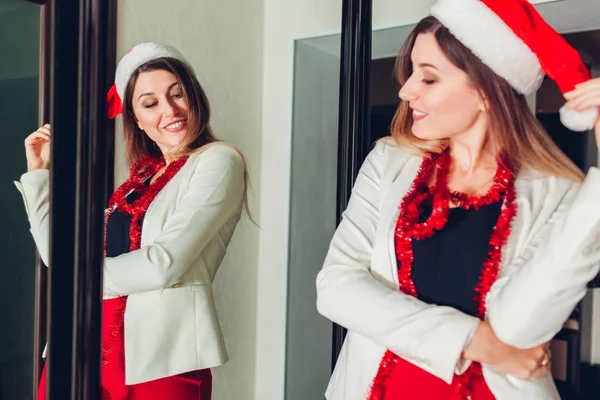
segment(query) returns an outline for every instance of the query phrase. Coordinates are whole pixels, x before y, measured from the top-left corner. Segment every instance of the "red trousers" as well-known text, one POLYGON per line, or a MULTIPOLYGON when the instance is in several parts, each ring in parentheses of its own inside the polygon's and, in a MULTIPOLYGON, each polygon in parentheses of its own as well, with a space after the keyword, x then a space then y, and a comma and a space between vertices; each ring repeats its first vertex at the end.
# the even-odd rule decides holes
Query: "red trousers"
MULTIPOLYGON (((212 391, 212 377, 210 369, 198 370, 134 385, 125 385, 125 365, 123 328, 122 326, 112 346, 112 350, 108 358, 108 362, 102 372, 101 382, 103 394, 102 400, 164 400, 168 399, 187 400, 210 400, 212 391)), ((114 313, 117 302, 115 298, 103 301, 103 311, 102 332, 103 342, 106 342, 111 330, 114 313)), ((44 367, 41 378, 38 393, 38 400, 46 400, 46 368, 44 367)))
MULTIPOLYGON (((392 375, 390 376, 384 398, 387 400, 394 400, 398 399, 407 400, 449 400, 453 394, 456 386, 456 378, 451 385, 450 385, 437 377, 410 363, 401 358, 394 368, 392 375)), ((484 379, 480 377, 473 382, 472 400, 495 400, 484 379)))

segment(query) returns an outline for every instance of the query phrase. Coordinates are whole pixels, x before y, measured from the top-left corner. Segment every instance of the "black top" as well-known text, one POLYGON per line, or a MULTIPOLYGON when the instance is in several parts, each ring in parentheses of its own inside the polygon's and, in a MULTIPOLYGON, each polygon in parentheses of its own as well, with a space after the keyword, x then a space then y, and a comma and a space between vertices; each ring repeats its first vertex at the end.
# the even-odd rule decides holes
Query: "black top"
MULTIPOLYGON (((452 307, 473 316, 476 314, 477 306, 475 299, 475 287, 479 281, 483 264, 487 260, 490 247, 489 242, 493 229, 497 222, 500 214, 502 201, 477 209, 466 210, 459 208, 451 209, 446 226, 431 238, 423 240, 412 240, 414 256, 412 272, 412 276, 419 298, 427 303, 452 307)), ((425 209, 421 217, 421 223, 431 214, 431 207, 425 209)))
MULTIPOLYGON (((132 217, 116 209, 108 218, 106 228, 106 257, 115 257, 130 251, 130 228, 132 217)), ((130 204, 137 200, 141 195, 137 192, 134 191, 126 196, 126 201, 130 204)), ((143 224, 144 215, 140 220, 140 224, 143 224)), ((150 178, 145 181, 148 186, 150 178)))

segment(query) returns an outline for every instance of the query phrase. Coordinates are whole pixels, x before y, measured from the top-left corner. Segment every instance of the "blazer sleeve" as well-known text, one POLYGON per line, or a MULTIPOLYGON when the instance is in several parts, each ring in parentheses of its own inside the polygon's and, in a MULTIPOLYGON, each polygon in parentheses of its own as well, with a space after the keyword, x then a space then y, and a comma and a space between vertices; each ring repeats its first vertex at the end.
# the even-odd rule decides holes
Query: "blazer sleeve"
POLYGON ((30 230, 41 258, 45 265, 49 266, 49 169, 41 169, 28 172, 22 175, 20 181, 14 182, 22 196, 30 224, 30 230))
POLYGON ((356 180, 348 206, 331 242, 323 267, 316 279, 318 311, 325 317, 350 330, 368 338, 449 383, 460 364, 462 350, 480 321, 453 308, 427 304, 375 278, 370 270, 373 246, 379 219, 379 206, 381 202, 380 184, 384 166, 385 143, 379 142, 363 164, 356 180))
POLYGON ((521 257, 515 261, 512 275, 499 279, 488 295, 488 319, 498 338, 508 344, 522 348, 529 348, 549 341, 558 333, 578 302, 582 299, 586 292, 588 282, 598 275, 600 264, 600 170, 592 167, 580 189, 573 187, 542 230, 537 238, 531 241, 521 257))
POLYGON ((224 225, 233 216, 241 214, 244 194, 244 177, 245 165, 237 151, 225 145, 216 145, 201 154, 186 192, 182 197, 174 212, 166 221, 162 233, 155 238, 152 243, 137 250, 112 258, 106 258, 104 266, 104 292, 124 295, 166 288, 183 275, 191 264, 202 252, 208 243, 213 240, 224 225))

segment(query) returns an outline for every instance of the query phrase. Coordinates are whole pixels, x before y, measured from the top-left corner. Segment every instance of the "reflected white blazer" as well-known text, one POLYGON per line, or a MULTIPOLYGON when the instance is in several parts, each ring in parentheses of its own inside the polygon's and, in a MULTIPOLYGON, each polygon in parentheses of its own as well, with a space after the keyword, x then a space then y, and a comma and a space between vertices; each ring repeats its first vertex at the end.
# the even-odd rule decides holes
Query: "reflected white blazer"
MULTIPOLYGON (((227 354, 213 299, 212 282, 241 215, 244 189, 244 163, 237 151, 226 145, 219 144, 191 156, 183 167, 160 192, 147 210, 142 227, 141 249, 112 258, 106 258, 104 266, 104 299, 128 294, 124 325, 126 370, 126 384, 135 384, 182 373, 221 365, 227 361, 227 354)), ((36 170, 23 175, 20 182, 15 182, 23 196, 33 236, 41 256, 47 265, 49 258, 49 170, 36 170)))
MULTIPOLYGON (((386 348, 450 384, 455 373, 463 373, 468 363, 460 362, 461 353, 470 335, 477 327, 479 320, 450 307, 431 305, 404 294, 398 290, 394 241, 394 229, 401 201, 410 188, 423 159, 396 147, 391 138, 378 143, 366 159, 356 180, 350 201, 331 243, 324 265, 317 278, 317 307, 321 314, 349 330, 326 394, 328 400, 349 400, 364 399, 370 388, 386 348)), ((506 343, 521 348, 529 348, 549 341, 560 329, 586 291, 586 284, 597 275, 600 261, 600 170, 592 167, 583 185, 563 178, 548 177, 531 170, 522 171, 516 182, 518 212, 512 224, 512 231, 503 252, 500 274, 487 297, 487 316, 497 336, 506 343)), ((497 400, 560 399, 550 374, 538 379, 526 381, 498 373, 483 365, 484 378, 497 400)))

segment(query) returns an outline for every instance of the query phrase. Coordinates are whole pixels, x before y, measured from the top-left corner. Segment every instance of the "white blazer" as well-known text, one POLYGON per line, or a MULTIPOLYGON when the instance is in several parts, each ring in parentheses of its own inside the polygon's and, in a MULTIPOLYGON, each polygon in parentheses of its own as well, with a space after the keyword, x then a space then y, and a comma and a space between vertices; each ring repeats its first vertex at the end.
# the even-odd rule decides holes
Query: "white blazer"
MULTIPOLYGON (((460 363, 461 352, 480 321, 453 308, 428 304, 399 291, 394 246, 394 228, 402 199, 410 188, 423 159, 396 147, 391 138, 378 143, 366 159, 357 178, 350 201, 331 243, 324 265, 317 278, 317 307, 321 314, 349 330, 326 393, 328 400, 349 400, 364 399, 370 388, 386 348, 450 384, 455 373, 463 373, 469 363, 460 363)), ((527 348, 547 342, 558 332, 586 291, 586 284, 598 274, 600 256, 600 170, 593 167, 583 185, 563 178, 545 177, 532 170, 522 171, 516 182, 518 212, 513 222, 511 234, 504 249, 499 277, 487 297, 487 316, 497 336, 504 342, 520 348, 527 348)), ((483 365, 484 378, 497 400, 560 399, 550 374, 538 379, 526 381, 498 373, 483 365)))
MULTIPOLYGON (((128 294, 124 324, 126 372, 126 384, 131 385, 195 370, 218 366, 227 361, 227 354, 213 299, 212 282, 241 215, 244 189, 244 163, 237 151, 226 145, 216 145, 190 157, 184 166, 158 194, 147 210, 142 227, 141 249, 112 258, 106 258, 104 266, 104 299, 128 294)), ((31 226, 31 231, 43 260, 47 264, 49 260, 48 242, 49 232, 49 170, 36 170, 23 175, 20 182, 15 182, 22 194, 31 226)))

